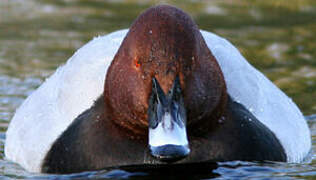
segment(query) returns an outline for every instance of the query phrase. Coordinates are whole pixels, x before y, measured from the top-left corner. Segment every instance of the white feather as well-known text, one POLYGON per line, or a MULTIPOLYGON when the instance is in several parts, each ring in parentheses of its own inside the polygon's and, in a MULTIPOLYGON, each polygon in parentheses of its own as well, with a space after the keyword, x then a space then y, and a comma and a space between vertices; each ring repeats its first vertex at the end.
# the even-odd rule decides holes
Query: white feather
POLYGON ((90 107, 98 97, 102 94, 104 85, 105 75, 110 64, 127 30, 122 30, 103 37, 99 37, 94 39, 81 48, 68 60, 66 64, 61 67, 24 101, 22 105, 19 107, 10 123, 6 134, 5 153, 6 158, 18 163, 28 170, 34 172, 40 172, 42 161, 52 144, 58 137, 70 124, 79 114, 90 107))
POLYGON ((209 47, 219 63, 224 75, 227 86, 228 92, 234 99, 244 105, 249 110, 264 124, 273 132, 280 141, 286 152, 288 162, 301 162, 311 149, 311 139, 310 132, 304 117, 294 102, 260 72, 253 67, 248 62, 230 42, 214 34, 205 31, 201 31, 209 47))
MULTIPOLYGON (((97 98, 102 94, 106 72, 115 54, 128 30, 121 30, 102 37, 95 38, 77 51, 74 55, 36 90, 27 98, 17 110, 10 124, 6 134, 5 151, 6 158, 20 164, 26 169, 33 172, 40 172, 43 159, 53 143, 78 115, 90 107, 97 98)), ((285 149, 289 162, 300 162, 307 154, 311 147, 310 133, 308 127, 302 114, 294 103, 278 88, 262 74, 249 64, 243 57, 235 47, 226 40, 214 34, 205 31, 201 31, 210 49, 218 61, 224 74, 228 89, 230 95, 250 109, 257 118, 269 128, 273 131, 285 149)))

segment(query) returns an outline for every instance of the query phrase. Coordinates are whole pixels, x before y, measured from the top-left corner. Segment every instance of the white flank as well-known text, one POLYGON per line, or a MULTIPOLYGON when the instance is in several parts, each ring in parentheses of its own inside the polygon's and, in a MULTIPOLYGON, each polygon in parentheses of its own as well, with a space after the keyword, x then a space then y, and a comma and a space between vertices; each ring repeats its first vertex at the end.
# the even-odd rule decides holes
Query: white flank
MULTIPOLYGON (((40 172, 43 159, 53 143, 78 115, 90 107, 98 97, 102 94, 106 72, 115 54, 128 30, 121 30, 102 37, 95 38, 76 52, 68 61, 65 65, 61 67, 36 90, 29 96, 17 110, 10 124, 6 134, 5 151, 6 158, 20 164, 26 169, 33 172, 40 172)), ((201 31, 210 49, 218 61, 224 74, 228 89, 229 94, 236 100, 244 105, 263 123, 273 131, 285 149, 289 162, 300 162, 308 153, 311 147, 310 133, 306 122, 302 114, 294 103, 279 89, 261 73, 249 64, 234 46, 224 39, 214 34, 205 31, 201 31)), ((151 144, 163 144, 166 140, 159 141, 156 137, 151 144)), ((183 139, 174 138, 173 143, 179 142, 184 143, 183 139)), ((156 134, 161 134, 162 129, 160 127, 156 134)), ((179 130, 178 134, 184 133, 179 130)))
POLYGON ((293 101, 287 96, 276 86, 260 72, 248 63, 248 62, 232 44, 225 39, 211 33, 205 31, 201 31, 204 38, 208 46, 217 60, 223 72, 227 86, 228 92, 236 101, 242 104, 257 117, 257 119, 267 126, 276 136, 280 141, 286 152, 288 162, 301 162, 311 149, 311 138, 309 128, 303 115, 293 101))
POLYGON ((128 30, 124 30, 101 37, 97 37, 82 47, 68 60, 66 64, 61 67, 50 77, 35 91, 29 96, 17 110, 10 124, 6 134, 5 151, 6 158, 18 163, 30 172, 40 172, 43 159, 53 143, 58 137, 80 113, 92 106, 95 100, 102 94, 104 85, 105 75, 109 66, 125 35, 128 30))

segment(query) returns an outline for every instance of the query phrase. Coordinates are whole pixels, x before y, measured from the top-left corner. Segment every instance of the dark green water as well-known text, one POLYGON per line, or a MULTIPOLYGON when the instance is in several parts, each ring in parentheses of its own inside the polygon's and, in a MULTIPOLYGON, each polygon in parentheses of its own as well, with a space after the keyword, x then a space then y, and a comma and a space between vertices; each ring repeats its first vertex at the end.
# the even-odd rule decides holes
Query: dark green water
MULTIPOLYGON (((154 172, 145 170, 137 172, 115 170, 108 172, 104 171, 84 173, 65 176, 49 176, 28 173, 18 166, 3 159, 3 147, 6 128, 16 109, 29 94, 33 91, 80 47, 95 36, 103 35, 116 30, 129 27, 138 14, 152 5, 159 4, 159 1, 122 0, 118 1, 89 0, 0 0, 0 157, 0 177, 7 178, 78 178, 97 177, 101 178, 120 177, 129 177, 151 179, 158 176, 178 177, 189 177, 182 169, 174 172, 162 170, 158 175, 154 172)), ((313 139, 313 149, 316 150, 316 117, 311 115, 316 114, 316 1, 310 0, 267 0, 263 1, 255 0, 216 0, 208 1, 188 0, 163 1, 177 6, 190 14, 194 19, 201 29, 214 32, 228 39, 239 49, 249 62, 261 71, 296 102, 308 119, 313 139)), ((275 163, 254 163, 234 162, 214 167, 213 165, 204 172, 188 170, 190 177, 200 178, 239 178, 243 177, 254 178, 285 178, 312 179, 316 178, 316 156, 312 155, 310 162, 299 164, 275 163)))

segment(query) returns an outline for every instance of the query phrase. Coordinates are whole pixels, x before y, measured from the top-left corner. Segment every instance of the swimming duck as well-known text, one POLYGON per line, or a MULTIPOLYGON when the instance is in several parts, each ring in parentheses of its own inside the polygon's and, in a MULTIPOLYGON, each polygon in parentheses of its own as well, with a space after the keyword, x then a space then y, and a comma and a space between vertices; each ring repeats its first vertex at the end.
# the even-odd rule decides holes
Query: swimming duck
POLYGON ((212 33, 200 30, 190 17, 180 9, 166 5, 158 5, 147 10, 139 16, 128 30, 121 30, 102 37, 97 37, 81 48, 61 67, 27 98, 17 110, 7 129, 5 147, 5 157, 10 160, 16 162, 29 171, 51 173, 69 173, 100 169, 113 166, 144 164, 187 163, 196 162, 241 160, 301 162, 308 153, 311 147, 310 132, 302 114, 295 104, 279 89, 261 73, 249 64, 234 46, 224 39, 212 33))

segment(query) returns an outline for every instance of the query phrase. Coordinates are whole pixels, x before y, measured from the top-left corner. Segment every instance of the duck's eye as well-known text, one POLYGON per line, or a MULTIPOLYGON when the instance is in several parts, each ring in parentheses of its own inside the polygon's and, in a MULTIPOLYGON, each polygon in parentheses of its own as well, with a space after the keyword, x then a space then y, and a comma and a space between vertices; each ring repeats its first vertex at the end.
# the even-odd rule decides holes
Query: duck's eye
POLYGON ((138 60, 135 60, 134 63, 135 63, 135 67, 138 68, 141 66, 141 65, 138 60))

